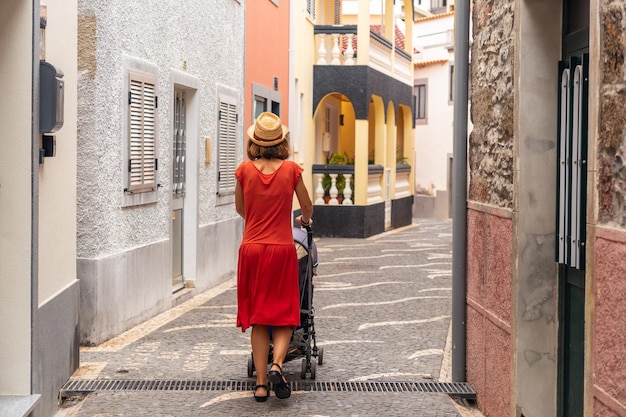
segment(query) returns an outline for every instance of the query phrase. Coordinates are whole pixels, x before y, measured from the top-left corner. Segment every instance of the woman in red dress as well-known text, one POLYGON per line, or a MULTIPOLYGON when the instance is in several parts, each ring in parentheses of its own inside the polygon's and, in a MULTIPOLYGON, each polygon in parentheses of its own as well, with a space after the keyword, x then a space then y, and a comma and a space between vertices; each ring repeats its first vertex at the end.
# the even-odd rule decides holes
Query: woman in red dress
POLYGON ((268 377, 273 386, 277 398, 289 398, 291 391, 282 370, 293 330, 299 325, 300 318, 299 279, 298 261, 292 233, 292 206, 294 191, 298 199, 302 214, 295 219, 303 227, 311 224, 313 207, 310 197, 301 177, 303 169, 293 161, 288 161, 290 150, 287 138, 288 129, 274 113, 265 112, 260 114, 247 133, 249 138, 247 152, 250 161, 243 162, 235 172, 237 180, 235 194, 236 211, 244 218, 244 232, 239 252, 237 294, 238 304, 237 325, 245 332, 248 327, 252 327, 251 342, 257 378, 254 394, 256 401, 266 401, 269 396, 268 377), (267 369, 270 343, 270 328, 272 329, 273 361, 268 374, 267 369))

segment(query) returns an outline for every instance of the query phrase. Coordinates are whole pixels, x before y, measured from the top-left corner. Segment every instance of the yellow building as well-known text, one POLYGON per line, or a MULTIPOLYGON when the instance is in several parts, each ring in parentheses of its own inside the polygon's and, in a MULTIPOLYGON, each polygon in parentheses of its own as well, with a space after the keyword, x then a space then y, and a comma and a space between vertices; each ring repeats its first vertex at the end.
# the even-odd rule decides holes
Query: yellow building
MULTIPOLYGON (((303 165, 310 178, 308 185, 313 195, 315 210, 316 234, 323 236, 365 237, 411 223, 413 198, 413 105, 412 24, 406 25, 404 34, 396 21, 401 17, 392 0, 381 2, 359 1, 307 0, 292 8, 291 39, 293 81, 290 118, 295 160, 303 165)), ((412 2, 404 0, 403 9, 412 21, 412 2)))

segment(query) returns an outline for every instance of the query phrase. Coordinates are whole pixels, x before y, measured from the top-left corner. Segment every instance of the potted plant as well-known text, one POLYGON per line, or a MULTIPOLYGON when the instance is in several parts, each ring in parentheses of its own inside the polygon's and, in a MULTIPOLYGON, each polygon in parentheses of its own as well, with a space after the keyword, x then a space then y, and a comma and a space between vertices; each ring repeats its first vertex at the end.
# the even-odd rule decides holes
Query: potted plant
MULTIPOLYGON (((354 160, 350 158, 346 152, 338 152, 332 154, 328 161, 328 165, 354 165, 354 160)), ((325 174, 322 180, 322 184, 324 191, 324 198, 327 203, 330 198, 331 179, 329 174, 325 174)), ((338 174, 336 178, 336 187, 338 191, 338 200, 343 199, 343 192, 345 188, 345 178, 343 174, 338 174)))

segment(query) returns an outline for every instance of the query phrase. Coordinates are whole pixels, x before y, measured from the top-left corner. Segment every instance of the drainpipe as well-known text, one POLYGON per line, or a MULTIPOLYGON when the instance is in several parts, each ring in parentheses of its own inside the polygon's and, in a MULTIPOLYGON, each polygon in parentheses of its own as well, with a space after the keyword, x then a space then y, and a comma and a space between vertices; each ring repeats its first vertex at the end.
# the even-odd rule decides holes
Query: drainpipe
POLYGON ((460 0, 455 2, 455 65, 454 94, 453 161, 453 240, 452 271, 453 275, 452 298, 452 382, 466 382, 466 260, 467 238, 467 172, 468 106, 469 38, 469 25, 470 9, 469 0, 460 0))

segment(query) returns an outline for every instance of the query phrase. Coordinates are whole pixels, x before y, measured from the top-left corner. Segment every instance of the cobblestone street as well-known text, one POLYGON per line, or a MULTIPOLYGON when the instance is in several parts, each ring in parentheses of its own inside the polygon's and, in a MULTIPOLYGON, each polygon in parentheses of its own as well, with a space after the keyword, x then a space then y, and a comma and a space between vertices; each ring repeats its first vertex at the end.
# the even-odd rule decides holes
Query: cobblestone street
MULTIPOLYGON (((316 238, 320 264, 314 282, 315 323, 318 346, 324 348, 323 365, 317 366, 315 382, 408 382, 449 382, 449 332, 451 319, 452 253, 451 220, 414 220, 413 225, 366 239, 316 238)), ((72 378, 79 380, 160 380, 255 381, 247 375, 247 365, 250 354, 250 332, 243 333, 235 327, 236 309, 236 286, 234 278, 187 301, 100 346, 81 349, 81 367, 72 378)), ((295 390, 289 400, 278 400, 272 395, 267 403, 255 403, 250 390, 97 390, 84 397, 68 398, 59 410, 58 417, 153 416, 420 416, 480 416, 474 408, 445 394, 424 392, 326 391, 295 390)), ((290 382, 301 382, 301 358, 285 363, 285 374, 290 382)))

